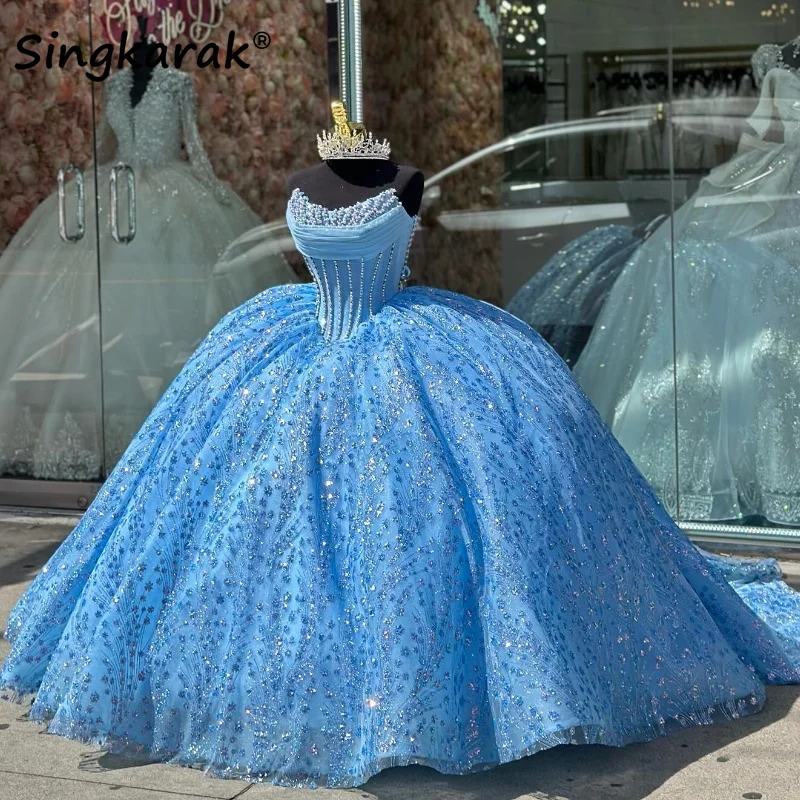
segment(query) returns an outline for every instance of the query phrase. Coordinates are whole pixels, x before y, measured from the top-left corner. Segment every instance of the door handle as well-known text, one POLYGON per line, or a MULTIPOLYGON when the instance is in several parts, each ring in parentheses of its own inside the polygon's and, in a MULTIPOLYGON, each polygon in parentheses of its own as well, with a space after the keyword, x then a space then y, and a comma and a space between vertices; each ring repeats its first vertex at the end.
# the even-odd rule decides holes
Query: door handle
POLYGON ((517 237, 517 241, 522 242, 534 247, 538 247, 542 245, 546 239, 552 238, 552 234, 543 232, 529 235, 521 235, 517 237))
POLYGON ((82 170, 73 164, 68 164, 59 168, 57 175, 58 221, 60 238, 65 242, 74 243, 83 238, 85 231, 85 193, 84 178, 82 170), (66 175, 70 172, 74 174, 77 197, 77 209, 76 213, 77 231, 73 234, 67 233, 66 210, 66 175))
POLYGON ((136 229, 135 175, 130 165, 119 163, 112 167, 109 178, 110 182, 111 204, 111 221, 112 237, 117 244, 128 244, 135 238, 136 229), (125 172, 128 192, 128 233, 120 236, 119 227, 119 208, 118 187, 119 175, 125 172))
POLYGON ((539 240, 550 237, 552 235, 544 232, 536 232, 538 233, 527 235, 520 235, 518 238, 519 241, 534 240, 539 240))

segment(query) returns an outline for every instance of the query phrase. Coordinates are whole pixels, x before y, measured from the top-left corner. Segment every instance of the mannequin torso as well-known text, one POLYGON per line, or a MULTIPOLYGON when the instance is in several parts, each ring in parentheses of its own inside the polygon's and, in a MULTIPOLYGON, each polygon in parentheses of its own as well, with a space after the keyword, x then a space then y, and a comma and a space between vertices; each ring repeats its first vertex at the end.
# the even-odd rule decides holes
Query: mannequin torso
POLYGON ((141 15, 138 19, 139 31, 139 38, 131 49, 133 79, 130 92, 131 106, 135 107, 141 100, 144 95, 152 75, 154 64, 154 60, 157 56, 157 46, 148 42, 146 33, 147 23, 147 18, 141 15))
POLYGON ((130 93, 132 107, 135 107, 141 100, 144 95, 152 75, 152 66, 144 64, 139 64, 132 68, 133 76, 130 93))
POLYGON ((343 208, 365 200, 388 189, 393 188, 409 216, 415 216, 419 210, 424 186, 424 179, 420 170, 410 165, 399 165, 384 159, 342 159, 328 161, 293 173, 287 181, 289 193, 298 188, 311 202, 329 209, 343 208))
MULTIPOLYGON (((790 70, 796 70, 800 69, 800 47, 796 39, 780 47, 779 53, 780 67, 790 70)), ((761 138, 776 143, 780 143, 784 142, 784 134, 783 125, 780 119, 776 116, 774 116, 767 131, 761 138)), ((749 131, 753 131, 752 126, 748 125, 749 131)))

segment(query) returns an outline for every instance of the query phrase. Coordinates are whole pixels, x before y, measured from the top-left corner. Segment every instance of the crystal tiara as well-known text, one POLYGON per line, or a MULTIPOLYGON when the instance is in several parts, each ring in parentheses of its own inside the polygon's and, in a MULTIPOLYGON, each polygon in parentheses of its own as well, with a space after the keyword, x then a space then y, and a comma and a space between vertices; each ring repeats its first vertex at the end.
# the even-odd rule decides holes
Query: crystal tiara
POLYGON ((330 132, 326 131, 317 136, 318 150, 321 160, 352 159, 360 158, 369 159, 389 159, 391 150, 388 140, 379 141, 373 138, 372 134, 367 132, 362 124, 349 122, 344 106, 341 102, 337 101, 331 104, 334 126, 330 132))

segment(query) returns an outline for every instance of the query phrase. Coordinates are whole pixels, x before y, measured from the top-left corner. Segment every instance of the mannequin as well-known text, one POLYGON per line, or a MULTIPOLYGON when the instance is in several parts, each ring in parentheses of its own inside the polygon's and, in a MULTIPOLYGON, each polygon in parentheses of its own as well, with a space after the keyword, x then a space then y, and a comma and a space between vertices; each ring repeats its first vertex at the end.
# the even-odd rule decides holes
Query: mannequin
POLYGON ((395 189, 399 199, 409 216, 415 216, 420 208, 424 185, 424 179, 421 171, 414 166, 400 165, 388 160, 351 158, 330 160, 294 173, 289 177, 287 184, 289 193, 299 188, 311 202, 332 209, 350 206, 391 188, 395 189))
MULTIPOLYGON (((800 41, 797 38, 781 46, 775 46, 779 54, 779 60, 781 68, 793 70, 800 70, 800 41)), ((775 143, 784 143, 784 138, 783 123, 775 116, 771 121, 768 130, 759 137, 764 140, 775 143)), ((748 128, 751 134, 758 135, 749 123, 748 128)))
POLYGON ((424 185, 423 175, 416 167, 399 165, 389 159, 390 150, 388 142, 375 140, 362 124, 349 121, 344 103, 335 100, 331 105, 335 128, 318 136, 318 144, 323 163, 291 174, 287 183, 289 195, 298 190, 312 203, 330 210, 349 207, 392 189, 409 216, 414 218, 420 209, 424 185))
POLYGON ((151 79, 154 65, 152 55, 157 46, 147 41, 147 19, 143 15, 137 18, 139 29, 139 38, 131 49, 133 64, 133 81, 131 87, 131 104, 134 108, 143 97, 151 79))
POLYGON ((793 69, 800 68, 800 47, 797 40, 794 40, 781 47, 781 57, 782 63, 785 67, 793 69))

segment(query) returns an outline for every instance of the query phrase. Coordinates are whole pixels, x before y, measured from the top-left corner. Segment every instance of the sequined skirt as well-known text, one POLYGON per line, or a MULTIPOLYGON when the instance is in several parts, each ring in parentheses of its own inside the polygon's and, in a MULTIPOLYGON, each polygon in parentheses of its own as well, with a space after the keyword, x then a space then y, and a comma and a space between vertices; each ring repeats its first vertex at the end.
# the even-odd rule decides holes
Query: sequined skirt
MULTIPOLYGON (((721 565, 707 559, 677 529, 555 353, 527 326, 492 306, 449 293, 414 287, 402 291, 346 340, 325 341, 315 316, 315 288, 305 285, 272 288, 226 316, 207 337, 157 405, 85 516, 13 610, 6 633, 13 644, 0 681, 15 697, 36 692, 30 718, 47 722, 51 732, 183 764, 203 766, 217 775, 298 785, 356 786, 387 765, 422 763, 446 773, 472 772, 568 741, 620 745, 759 710, 766 683, 800 681, 798 598, 786 589, 786 607, 770 616, 772 597, 757 590, 744 602, 721 565)), ((752 579, 780 587, 779 573, 752 579)))

